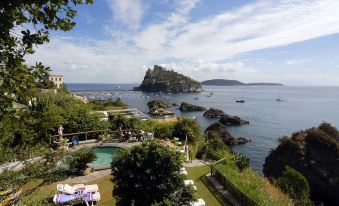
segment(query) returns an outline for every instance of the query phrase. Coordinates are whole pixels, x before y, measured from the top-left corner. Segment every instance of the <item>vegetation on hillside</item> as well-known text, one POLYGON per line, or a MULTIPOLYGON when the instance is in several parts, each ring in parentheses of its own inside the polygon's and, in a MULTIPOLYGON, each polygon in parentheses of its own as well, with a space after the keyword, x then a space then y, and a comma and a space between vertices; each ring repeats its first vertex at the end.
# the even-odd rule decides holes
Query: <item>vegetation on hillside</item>
POLYGON ((15 116, 9 115, 0 120, 0 163, 16 159, 26 159, 30 157, 46 153, 53 140, 52 135, 57 135, 57 129, 62 124, 64 129, 63 133, 69 133, 94 130, 105 129, 109 126, 107 122, 101 120, 98 115, 90 112, 91 107, 74 99, 72 95, 66 92, 59 91, 57 94, 43 93, 38 93, 37 97, 31 100, 34 103, 25 110, 16 112, 15 116))
POLYGON ((185 82, 186 83, 198 83, 197 81, 182 74, 176 72, 172 70, 168 70, 162 66, 154 65, 154 69, 152 70, 150 69, 146 72, 145 79, 151 78, 157 81, 167 81, 173 83, 185 82))
POLYGON ((339 135, 338 130, 327 123, 322 123, 319 127, 307 129, 307 130, 294 133, 290 138, 286 137, 281 138, 278 147, 271 152, 266 158, 263 171, 266 176, 271 179, 283 177, 286 165, 301 173, 307 180, 311 189, 311 199, 317 202, 322 202, 329 205, 339 205, 339 200, 337 197, 339 190, 339 166, 338 162, 339 156, 339 135))

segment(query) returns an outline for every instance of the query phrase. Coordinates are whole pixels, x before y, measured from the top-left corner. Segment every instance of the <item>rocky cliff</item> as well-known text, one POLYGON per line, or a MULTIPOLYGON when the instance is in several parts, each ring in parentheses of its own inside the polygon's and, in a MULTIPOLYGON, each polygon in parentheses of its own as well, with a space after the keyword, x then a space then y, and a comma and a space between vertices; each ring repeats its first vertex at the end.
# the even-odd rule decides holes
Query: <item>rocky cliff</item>
POLYGON ((201 92, 202 88, 200 83, 188 77, 178 73, 172 70, 168 70, 165 68, 160 66, 154 65, 154 69, 148 69, 140 86, 135 88, 134 90, 149 92, 153 92, 176 93, 200 92, 201 92))
POLYGON ((280 139, 280 143, 276 149, 272 150, 268 157, 266 157, 263 172, 269 179, 280 177, 286 164, 304 175, 309 183, 311 188, 311 199, 315 201, 320 201, 324 203, 324 205, 339 205, 339 201, 338 197, 339 191, 339 133, 336 128, 327 123, 323 123, 317 128, 313 128, 293 134, 291 138, 285 137, 280 139))

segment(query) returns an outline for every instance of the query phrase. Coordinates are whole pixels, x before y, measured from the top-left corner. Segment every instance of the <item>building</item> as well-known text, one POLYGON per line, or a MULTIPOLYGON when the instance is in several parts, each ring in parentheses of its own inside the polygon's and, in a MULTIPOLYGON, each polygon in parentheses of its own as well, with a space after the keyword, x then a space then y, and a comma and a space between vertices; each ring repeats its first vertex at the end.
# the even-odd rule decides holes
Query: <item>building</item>
POLYGON ((63 76, 61 75, 55 75, 49 74, 48 77, 48 79, 54 83, 54 86, 55 84, 57 88, 61 88, 62 87, 64 82, 63 80, 63 76))

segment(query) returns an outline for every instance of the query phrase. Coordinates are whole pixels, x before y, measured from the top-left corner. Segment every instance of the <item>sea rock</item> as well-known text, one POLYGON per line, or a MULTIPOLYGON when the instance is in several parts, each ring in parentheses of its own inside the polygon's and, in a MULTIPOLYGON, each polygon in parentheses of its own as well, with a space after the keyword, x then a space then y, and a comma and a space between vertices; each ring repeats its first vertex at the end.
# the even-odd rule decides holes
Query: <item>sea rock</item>
POLYGON ((187 102, 182 102, 179 108, 182 111, 188 112, 195 111, 203 111, 207 109, 204 107, 199 106, 191 104, 185 103, 187 102))
POLYGON ((223 115, 219 121, 221 123, 225 125, 232 125, 237 126, 245 124, 249 124, 249 121, 245 120, 242 120, 240 117, 236 116, 226 115, 228 114, 224 115, 223 115))
POLYGON ((219 122, 216 122, 209 126, 205 131, 207 134, 209 138, 214 138, 211 136, 216 135, 221 138, 224 143, 229 146, 237 145, 240 144, 244 144, 249 142, 251 141, 246 139, 242 137, 240 137, 236 138, 231 135, 225 127, 224 125, 219 122))
POLYGON ((204 117, 209 118, 220 118, 224 115, 226 114, 222 111, 223 110, 212 108, 208 109, 203 115, 204 117))
POLYGON ((180 106, 176 103, 172 103, 172 106, 176 106, 174 107, 180 106))
POLYGON ((166 68, 156 65, 155 64, 153 70, 149 69, 148 70, 145 75, 142 84, 138 87, 133 89, 138 91, 153 92, 176 93, 199 92, 203 91, 200 83, 188 77, 173 71, 174 70, 167 70, 166 68))
POLYGON ((167 108, 171 106, 170 102, 159 100, 151 100, 153 101, 149 101, 147 104, 149 108, 149 109, 156 108, 158 109, 163 108, 161 109, 167 108))

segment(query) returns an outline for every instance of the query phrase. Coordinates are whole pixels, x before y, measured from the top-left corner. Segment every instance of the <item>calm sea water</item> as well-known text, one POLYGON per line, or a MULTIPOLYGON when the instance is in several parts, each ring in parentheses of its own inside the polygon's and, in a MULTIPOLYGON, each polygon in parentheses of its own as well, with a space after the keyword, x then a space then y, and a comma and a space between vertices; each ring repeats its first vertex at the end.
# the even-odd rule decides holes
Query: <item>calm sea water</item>
MULTIPOLYGON (((154 94, 130 91, 114 92, 97 92, 83 93, 92 98, 107 98, 111 97, 115 98, 119 96, 131 107, 135 107, 142 111, 148 111, 147 102, 153 99, 161 99, 168 97, 170 102, 174 102, 179 104, 184 101, 190 103, 202 106, 216 108, 224 110, 227 114, 236 115, 251 122, 249 125, 238 126, 228 126, 227 128, 234 137, 244 137, 252 140, 252 142, 244 145, 234 146, 232 149, 245 155, 250 158, 250 164, 254 170, 261 171, 265 158, 269 153, 273 149, 277 146, 279 138, 285 135, 288 136, 297 131, 317 126, 324 121, 329 122, 339 129, 339 87, 294 87, 290 86, 276 87, 265 86, 261 87, 241 87, 205 86, 203 92, 195 94, 154 94), (235 103, 236 99, 244 99, 246 103, 235 103), (275 101, 279 97, 285 101, 280 102, 275 101), (215 93, 210 97, 206 97, 211 92, 215 93), (197 96, 200 100, 194 100, 197 96), (149 95, 149 99, 144 97, 149 95)), ((138 85, 126 84, 122 85, 106 84, 68 84, 69 90, 83 90, 114 89, 118 88, 126 90, 130 89, 138 85)), ((196 117, 203 129, 215 121, 202 117, 203 112, 182 113, 177 108, 171 108, 179 116, 183 116, 196 117)))

